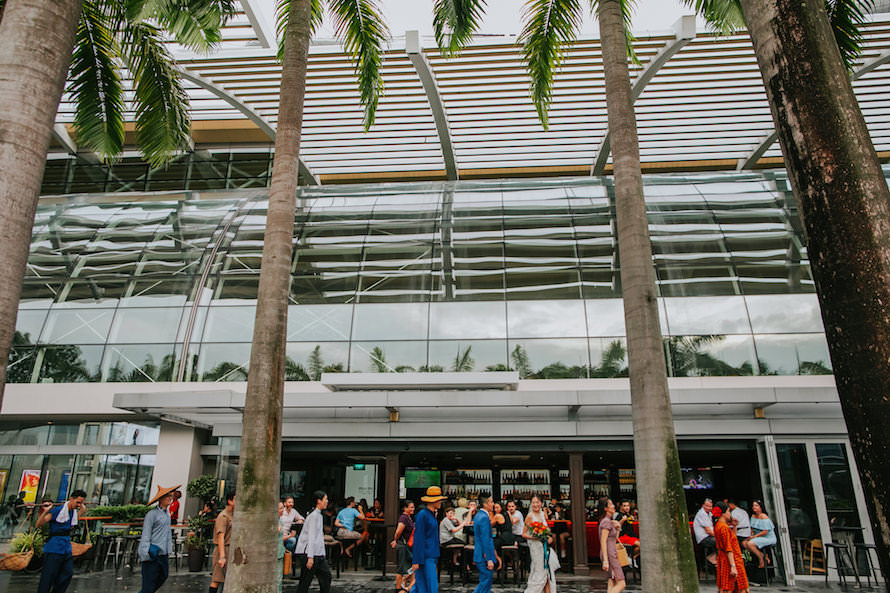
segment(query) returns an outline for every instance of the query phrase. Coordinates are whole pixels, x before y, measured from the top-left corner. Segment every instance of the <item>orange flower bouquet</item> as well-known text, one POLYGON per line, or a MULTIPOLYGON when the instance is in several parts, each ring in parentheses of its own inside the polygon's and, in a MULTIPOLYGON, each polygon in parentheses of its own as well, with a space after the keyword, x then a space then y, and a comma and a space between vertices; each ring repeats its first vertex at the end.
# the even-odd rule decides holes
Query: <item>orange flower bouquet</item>
POLYGON ((536 538, 545 543, 552 534, 547 524, 543 522, 536 522, 538 521, 529 523, 529 533, 536 538))

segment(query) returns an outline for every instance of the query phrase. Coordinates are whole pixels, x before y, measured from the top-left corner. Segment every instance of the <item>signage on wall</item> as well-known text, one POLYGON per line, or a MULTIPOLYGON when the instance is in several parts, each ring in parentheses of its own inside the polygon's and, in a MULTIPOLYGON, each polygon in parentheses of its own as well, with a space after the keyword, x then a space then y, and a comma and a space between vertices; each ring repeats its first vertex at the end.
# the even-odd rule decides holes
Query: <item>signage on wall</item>
POLYGON ((40 470, 29 470, 23 470, 19 490, 19 492, 24 492, 24 502, 28 503, 32 503, 36 501, 41 474, 40 470))
POLYGON ((67 495, 69 483, 70 481, 71 471, 63 471, 60 483, 56 500, 61 501, 67 500, 67 495))

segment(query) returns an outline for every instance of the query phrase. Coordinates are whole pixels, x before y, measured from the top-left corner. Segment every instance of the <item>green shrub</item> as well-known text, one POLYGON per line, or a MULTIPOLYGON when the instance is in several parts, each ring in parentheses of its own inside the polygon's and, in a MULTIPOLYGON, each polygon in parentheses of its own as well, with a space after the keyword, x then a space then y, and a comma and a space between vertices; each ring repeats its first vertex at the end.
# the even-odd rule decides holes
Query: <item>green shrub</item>
POLYGON ((204 503, 211 501, 215 497, 217 488, 217 481, 215 477, 206 473, 188 483, 186 489, 188 496, 197 498, 204 503))
POLYGON ((44 544, 48 538, 45 532, 42 530, 33 530, 16 534, 10 542, 8 550, 10 554, 14 553, 25 552, 33 547, 36 556, 42 556, 44 544))
POLYGON ((108 516, 112 518, 108 522, 117 523, 127 523, 144 518, 145 514, 149 511, 151 507, 144 505, 120 505, 116 506, 98 506, 88 509, 87 516, 108 516))

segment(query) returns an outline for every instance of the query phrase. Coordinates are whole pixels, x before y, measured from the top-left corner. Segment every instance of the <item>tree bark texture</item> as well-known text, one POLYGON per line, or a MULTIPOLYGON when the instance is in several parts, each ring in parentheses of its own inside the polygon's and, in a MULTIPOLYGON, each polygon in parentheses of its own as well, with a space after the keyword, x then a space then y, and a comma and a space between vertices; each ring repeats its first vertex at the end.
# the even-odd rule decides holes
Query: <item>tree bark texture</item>
POLYGON ((890 193, 831 29, 823 3, 797 0, 742 0, 742 5, 763 78, 789 177, 801 211, 807 237, 808 253, 818 293, 839 396, 869 510, 883 574, 890 579, 890 465, 890 342, 890 193))
POLYGON ((609 129, 611 133, 620 270, 628 345, 628 355, 640 527, 643 590, 654 592, 698 592, 698 582, 677 452, 667 380, 666 364, 657 307, 657 294, 641 173, 637 130, 628 68, 623 18, 619 0, 599 0, 598 15, 603 56, 609 129))
POLYGON ((310 0, 291 0, 283 59, 279 114, 263 251, 253 340, 243 421, 236 504, 226 585, 228 593, 272 593, 276 591, 279 576, 277 563, 278 537, 277 505, 279 492, 283 395, 285 370, 287 311, 298 178, 299 154, 310 37, 310 0))
POLYGON ((13 339, 22 284, 31 242, 33 222, 54 122, 65 83, 81 8, 81 0, 8 0, 0 22, 0 212, 0 307, 0 409, 10 349, 13 339))

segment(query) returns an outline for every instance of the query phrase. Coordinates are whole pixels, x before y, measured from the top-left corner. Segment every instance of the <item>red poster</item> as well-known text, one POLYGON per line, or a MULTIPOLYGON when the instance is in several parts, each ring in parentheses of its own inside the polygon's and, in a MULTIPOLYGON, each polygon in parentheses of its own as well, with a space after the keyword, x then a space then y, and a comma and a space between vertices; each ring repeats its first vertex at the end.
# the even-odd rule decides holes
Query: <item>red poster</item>
POLYGON ((23 470, 19 491, 20 492, 25 491, 24 500, 27 503, 33 503, 36 501, 41 472, 38 470, 23 470))

